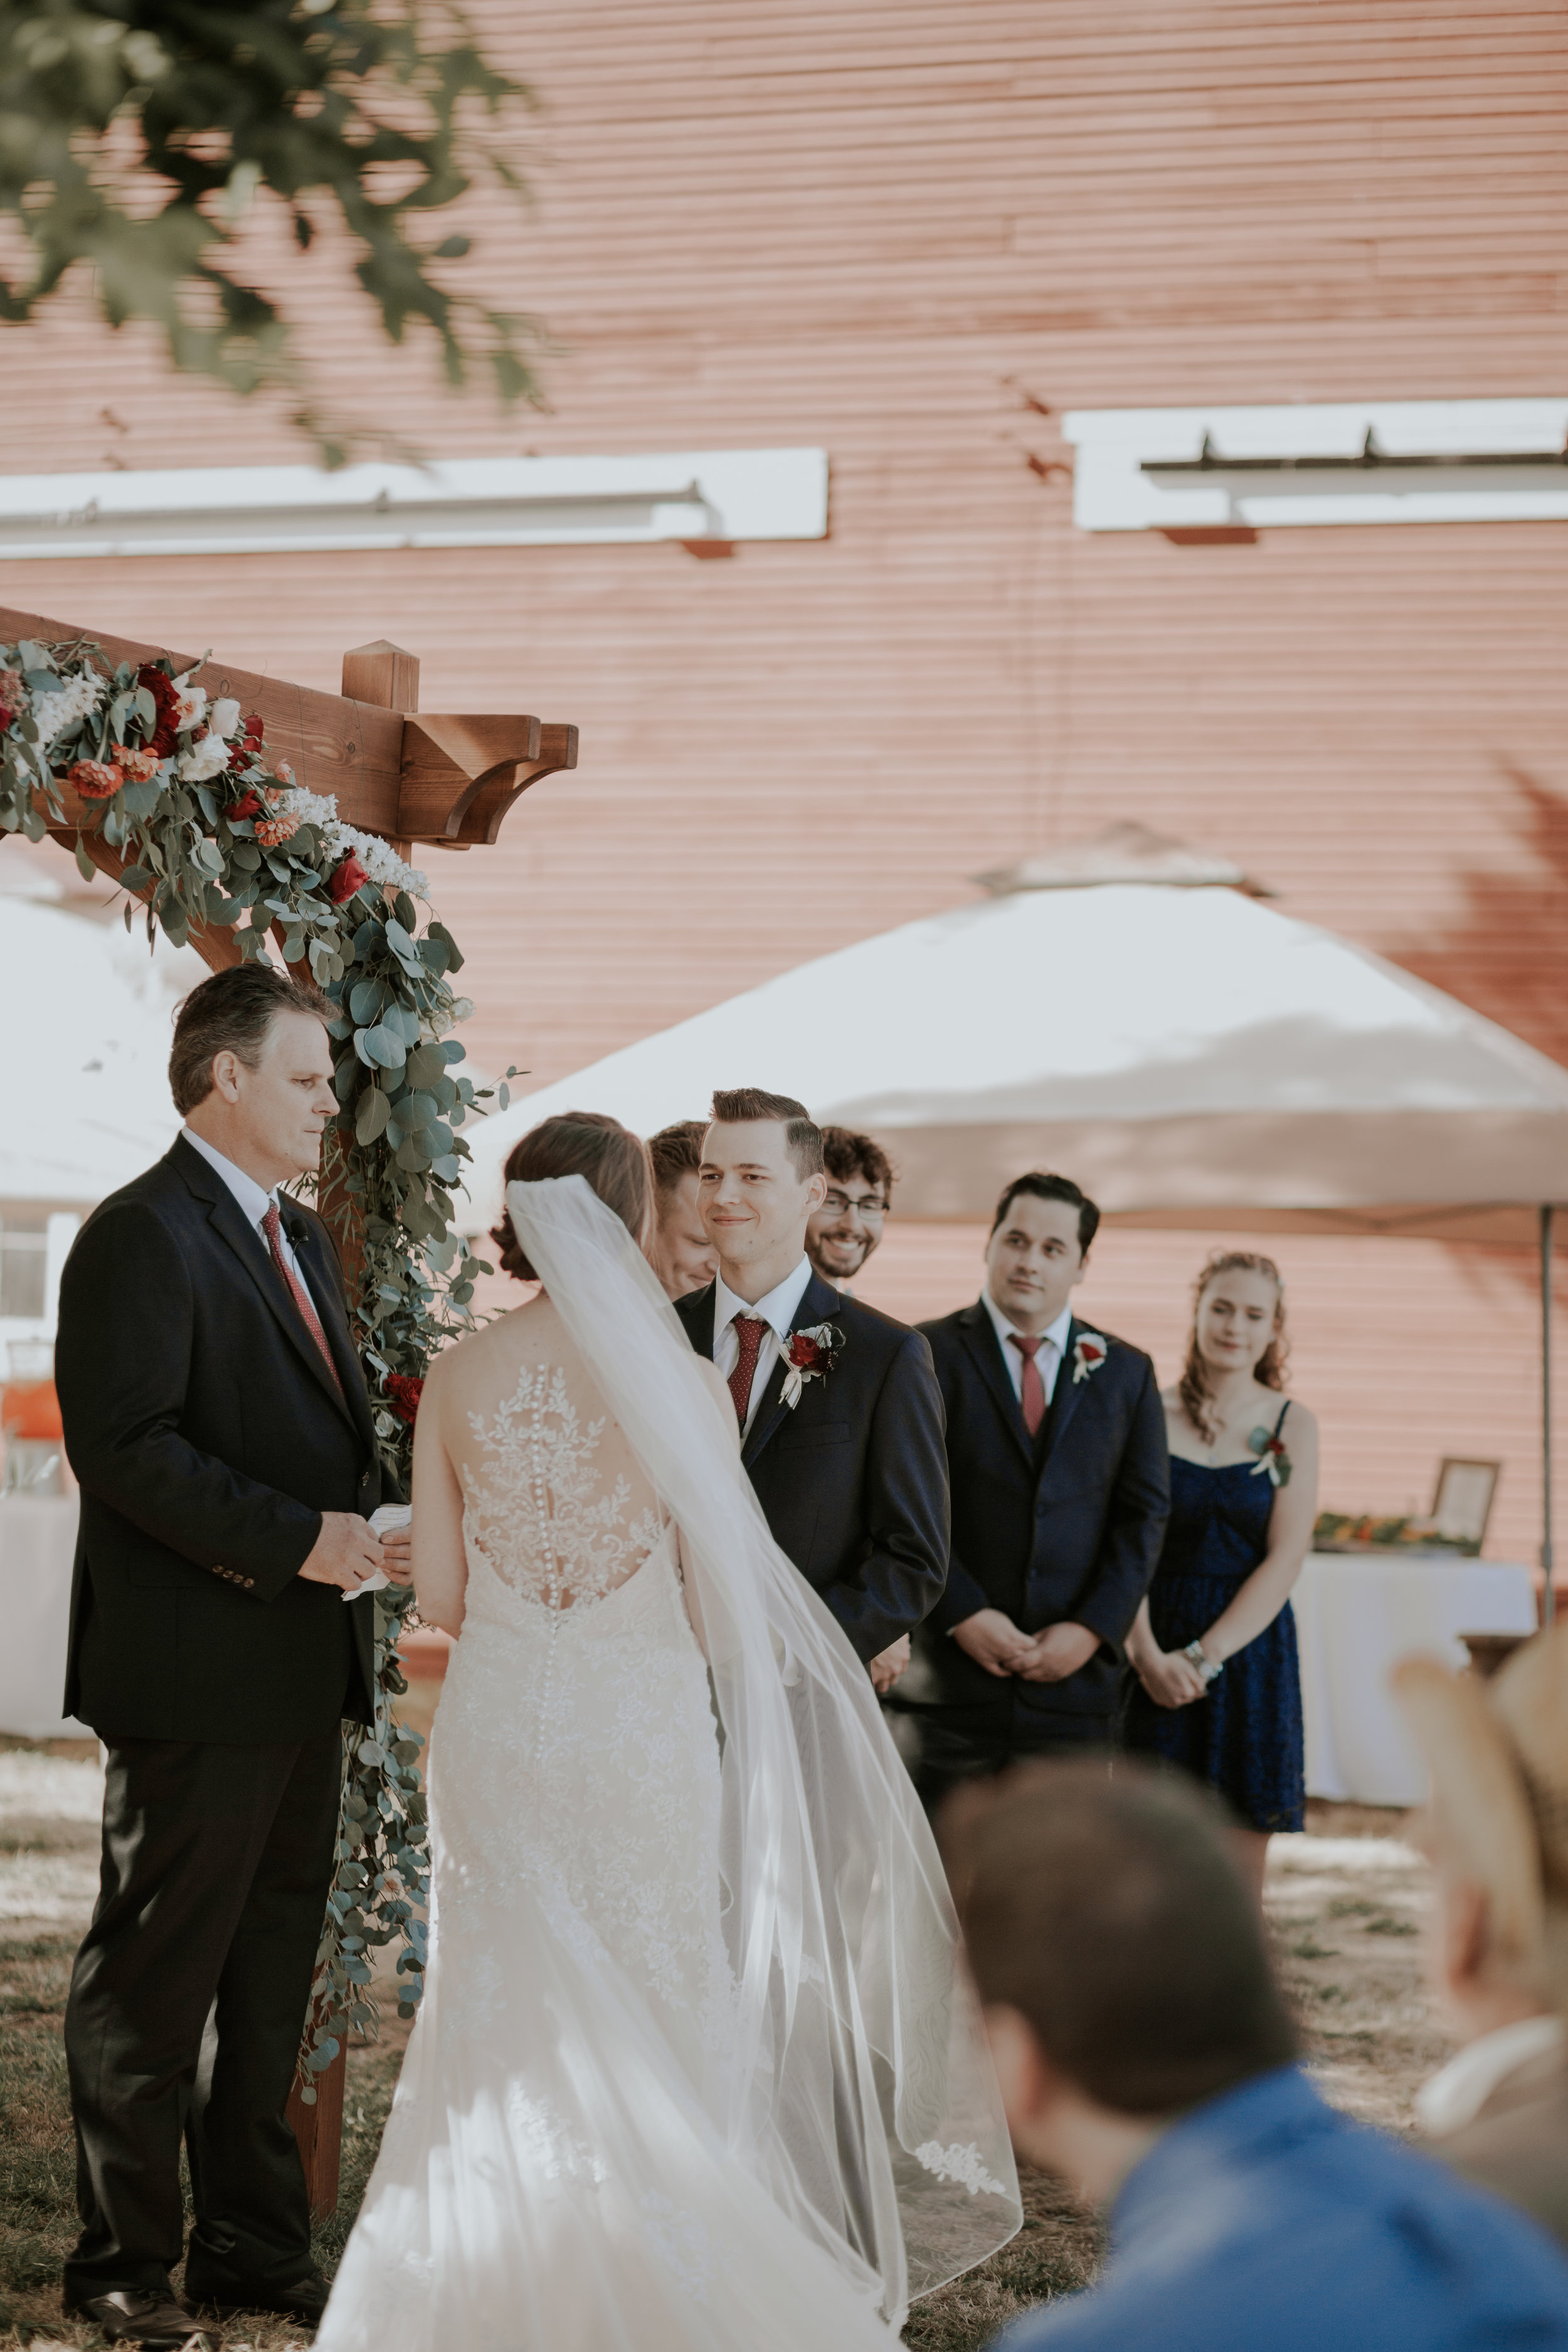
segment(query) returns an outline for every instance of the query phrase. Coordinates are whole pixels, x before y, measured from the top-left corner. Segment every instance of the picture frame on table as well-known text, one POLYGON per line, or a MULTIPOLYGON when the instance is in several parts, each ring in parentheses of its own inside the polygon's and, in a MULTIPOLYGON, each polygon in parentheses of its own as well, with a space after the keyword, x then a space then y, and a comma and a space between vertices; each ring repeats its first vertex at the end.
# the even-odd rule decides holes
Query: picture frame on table
POLYGON ((1445 1539, 1479 1549, 1484 1540, 1502 1465, 1500 1461, 1444 1456, 1439 1465, 1431 1512, 1437 1534, 1445 1539))

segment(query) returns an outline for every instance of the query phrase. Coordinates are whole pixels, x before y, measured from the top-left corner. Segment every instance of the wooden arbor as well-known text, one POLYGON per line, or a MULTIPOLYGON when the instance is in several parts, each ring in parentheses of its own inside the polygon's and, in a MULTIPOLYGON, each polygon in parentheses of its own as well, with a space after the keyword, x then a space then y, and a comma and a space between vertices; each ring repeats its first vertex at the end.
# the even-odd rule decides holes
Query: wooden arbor
MULTIPOLYGON (((212 697, 232 696, 264 719, 269 756, 289 760, 302 788, 334 796, 344 823, 387 838, 405 858, 415 845, 460 851, 496 842, 505 814, 532 782, 577 764, 576 726, 516 714, 427 714, 418 711, 418 658, 384 641, 344 654, 340 697, 260 676, 208 659, 197 678, 212 697)), ((94 633, 34 614, 0 607, 0 641, 68 642, 94 633)), ((192 940, 213 969, 223 969, 239 956, 231 932, 192 929, 192 940)), ((109 636, 95 637, 111 661, 144 662, 164 650, 109 636)), ((65 788, 67 824, 50 833, 72 845, 90 809, 65 788)), ((94 834, 83 833, 84 843, 100 869, 116 879, 124 861, 94 834)))
MULTIPOLYGON (((263 719, 269 765, 287 760, 302 789, 336 798, 340 817, 360 831, 380 835, 407 861, 416 846, 460 851, 495 843, 506 814, 532 782, 577 764, 577 728, 516 714, 427 714, 418 711, 418 658, 384 641, 344 654, 341 697, 259 676, 209 658, 196 676, 212 698, 230 695, 263 719)), ((342 2050, 332 2065, 316 2078, 316 2103, 289 2103, 314 2213, 327 2215, 336 2205, 346 2057, 342 2050)), ((151 662, 166 650, 101 635, 35 614, 0 607, 0 644, 31 640, 51 645, 89 638, 114 662, 151 662)), ((52 836, 73 847, 79 837, 100 871, 118 880, 127 862, 89 825, 96 807, 62 784, 66 824, 48 827, 52 836)), ((234 929, 192 925, 191 941, 214 971, 229 967, 241 957, 234 929)), ((192 657, 174 656, 177 670, 188 667, 192 657)))

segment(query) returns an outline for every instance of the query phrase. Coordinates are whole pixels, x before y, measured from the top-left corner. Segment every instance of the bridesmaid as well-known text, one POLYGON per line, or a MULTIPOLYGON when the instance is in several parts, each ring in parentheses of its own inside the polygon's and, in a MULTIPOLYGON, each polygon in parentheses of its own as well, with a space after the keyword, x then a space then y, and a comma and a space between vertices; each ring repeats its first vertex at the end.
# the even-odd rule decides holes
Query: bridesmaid
POLYGON ((1304 1779, 1302 1714, 1295 1626, 1288 1598, 1310 1546, 1316 1509, 1319 1432, 1311 1412, 1281 1395, 1288 1349, 1282 1279, 1271 1259, 1228 1251, 1213 1255, 1199 1276, 1186 1364, 1178 1385, 1163 1392, 1171 1461, 1172 1509, 1159 1565, 1126 1645, 1134 1673, 1125 1723, 1126 1745, 1178 1764, 1219 1791, 1240 1820, 1248 1871, 1260 1897, 1268 1834, 1304 1826, 1304 1779))

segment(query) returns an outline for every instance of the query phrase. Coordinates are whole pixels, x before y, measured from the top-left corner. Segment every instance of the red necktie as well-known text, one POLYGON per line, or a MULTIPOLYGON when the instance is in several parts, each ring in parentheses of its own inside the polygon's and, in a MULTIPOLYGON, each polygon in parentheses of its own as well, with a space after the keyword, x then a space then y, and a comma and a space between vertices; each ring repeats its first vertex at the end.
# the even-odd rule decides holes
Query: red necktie
POLYGON ((728 1381, 740 1424, 744 1428, 759 1353, 763 1337, 770 1327, 763 1318, 748 1316, 737 1316, 732 1320, 738 1341, 738 1358, 728 1381))
POLYGON ((342 1394, 342 1383, 322 1328, 308 1292, 284 1256, 281 1246, 280 1213, 277 1202, 270 1202, 261 1223, 274 1263, 288 1286, 301 1318, 318 1348, 341 1398, 342 1394))
POLYGON ((1041 1375, 1036 1359, 1045 1336, 1026 1336, 1013 1332, 1008 1335, 1010 1344, 1018 1350, 1023 1358, 1021 1383, 1021 1407, 1026 1426, 1031 1438, 1037 1434, 1047 1412, 1047 1401, 1041 1375))

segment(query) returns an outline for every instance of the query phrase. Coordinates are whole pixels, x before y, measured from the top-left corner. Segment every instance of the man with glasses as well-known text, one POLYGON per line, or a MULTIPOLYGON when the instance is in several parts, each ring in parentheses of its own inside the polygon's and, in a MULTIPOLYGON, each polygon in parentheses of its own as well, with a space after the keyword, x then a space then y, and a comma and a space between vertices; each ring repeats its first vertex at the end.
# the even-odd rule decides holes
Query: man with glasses
POLYGON ((822 1207, 814 1213, 807 1224, 806 1249, 814 1272, 842 1293, 852 1297, 852 1282, 882 1238, 895 1175, 887 1155, 872 1139, 836 1126, 823 1129, 824 1159, 828 1188, 822 1207))

